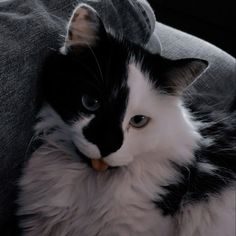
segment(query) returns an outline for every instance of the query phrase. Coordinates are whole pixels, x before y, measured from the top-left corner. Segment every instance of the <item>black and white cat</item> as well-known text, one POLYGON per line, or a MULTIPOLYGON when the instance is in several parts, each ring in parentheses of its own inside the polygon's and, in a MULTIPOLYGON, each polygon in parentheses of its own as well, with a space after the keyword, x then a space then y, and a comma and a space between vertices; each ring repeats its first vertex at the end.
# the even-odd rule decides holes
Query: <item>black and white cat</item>
POLYGON ((39 115, 39 120, 35 128, 36 135, 43 143, 32 155, 20 181, 19 214, 22 218, 21 226, 26 236, 203 236, 235 236, 235 191, 236 155, 236 113, 211 112, 183 103, 181 97, 183 90, 197 78, 207 68, 207 62, 197 59, 170 60, 151 53, 141 47, 123 39, 118 39, 105 31, 103 24, 94 9, 83 4, 76 8, 71 18, 65 43, 60 52, 51 54, 45 64, 42 77, 45 103, 39 115))

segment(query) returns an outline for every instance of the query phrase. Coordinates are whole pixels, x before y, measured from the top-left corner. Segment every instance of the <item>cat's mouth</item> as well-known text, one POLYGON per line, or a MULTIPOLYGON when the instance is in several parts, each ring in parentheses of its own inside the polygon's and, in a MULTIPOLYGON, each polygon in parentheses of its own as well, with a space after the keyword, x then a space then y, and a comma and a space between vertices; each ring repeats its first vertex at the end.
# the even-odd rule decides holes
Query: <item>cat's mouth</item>
POLYGON ((110 164, 108 164, 102 159, 92 159, 83 154, 75 145, 76 151, 81 160, 87 164, 93 169, 96 171, 101 172, 105 171, 112 168, 112 169, 115 168, 108 165, 110 164))
POLYGON ((106 171, 109 167, 109 165, 102 159, 91 159, 91 165, 93 169, 100 172, 102 171, 106 171))

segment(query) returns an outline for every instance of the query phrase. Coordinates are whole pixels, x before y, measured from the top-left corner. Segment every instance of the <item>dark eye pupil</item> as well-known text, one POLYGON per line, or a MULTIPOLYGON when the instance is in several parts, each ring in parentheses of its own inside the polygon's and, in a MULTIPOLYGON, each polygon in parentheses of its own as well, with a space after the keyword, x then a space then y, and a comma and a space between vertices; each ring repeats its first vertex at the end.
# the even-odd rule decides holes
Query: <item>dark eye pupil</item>
POLYGON ((82 98, 82 103, 85 108, 89 111, 96 111, 100 106, 99 101, 92 97, 87 95, 84 95, 82 98))
POLYGON ((144 117, 145 116, 136 115, 138 116, 134 116, 133 118, 133 122, 137 124, 138 124, 143 121, 144 117))
POLYGON ((86 105, 89 107, 97 106, 95 105, 99 102, 98 101, 94 99, 89 98, 86 100, 86 105))

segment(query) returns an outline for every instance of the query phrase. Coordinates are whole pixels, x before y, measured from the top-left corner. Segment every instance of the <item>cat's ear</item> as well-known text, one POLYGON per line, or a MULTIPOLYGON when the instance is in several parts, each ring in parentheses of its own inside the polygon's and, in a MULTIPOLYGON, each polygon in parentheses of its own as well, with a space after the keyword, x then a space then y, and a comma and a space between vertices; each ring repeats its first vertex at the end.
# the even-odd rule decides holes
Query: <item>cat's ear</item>
POLYGON ((204 60, 191 58, 186 59, 172 60, 167 63, 168 65, 162 74, 163 76, 161 83, 161 88, 168 93, 176 95, 180 95, 186 88, 206 70, 208 66, 208 62, 204 60))
POLYGON ((74 46, 79 47, 92 46, 96 44, 101 38, 102 37, 106 35, 105 27, 104 26, 98 14, 95 9, 86 4, 79 4, 73 12, 68 25, 66 38, 65 41, 62 51, 64 51, 69 47, 74 46))

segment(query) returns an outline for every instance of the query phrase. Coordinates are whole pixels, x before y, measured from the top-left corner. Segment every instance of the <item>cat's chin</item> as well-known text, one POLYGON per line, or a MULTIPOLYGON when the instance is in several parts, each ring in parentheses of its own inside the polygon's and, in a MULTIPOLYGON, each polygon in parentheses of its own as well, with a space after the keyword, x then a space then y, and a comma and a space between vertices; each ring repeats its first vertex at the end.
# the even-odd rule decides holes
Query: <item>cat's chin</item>
POLYGON ((95 171, 102 172, 111 169, 118 168, 123 166, 127 166, 130 162, 124 161, 118 161, 111 158, 101 158, 99 159, 90 159, 90 165, 95 171))
POLYGON ((102 158, 98 159, 90 159, 90 166, 96 171, 101 172, 112 169, 118 168, 123 166, 127 166, 130 162, 124 161, 119 161, 107 158, 103 159, 102 158))
POLYGON ((108 156, 109 157, 104 158, 104 160, 109 166, 114 167, 120 167, 129 165, 133 160, 133 156, 129 155, 120 155, 120 156, 115 153, 108 156))
POLYGON ((129 165, 133 160, 133 158, 130 154, 130 156, 119 156, 115 153, 108 156, 104 158, 98 158, 94 159, 89 157, 82 152, 78 149, 76 147, 76 151, 81 160, 86 163, 95 170, 98 171, 105 171, 109 169, 112 169, 120 167, 129 165))
POLYGON ((89 157, 82 152, 77 148, 76 147, 76 152, 79 157, 80 160, 85 163, 90 167, 96 171, 101 172, 112 169, 116 168, 122 165, 116 165, 116 163, 111 161, 112 160, 108 160, 108 158, 104 159, 100 158, 92 159, 94 158, 89 157))

